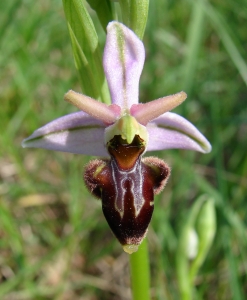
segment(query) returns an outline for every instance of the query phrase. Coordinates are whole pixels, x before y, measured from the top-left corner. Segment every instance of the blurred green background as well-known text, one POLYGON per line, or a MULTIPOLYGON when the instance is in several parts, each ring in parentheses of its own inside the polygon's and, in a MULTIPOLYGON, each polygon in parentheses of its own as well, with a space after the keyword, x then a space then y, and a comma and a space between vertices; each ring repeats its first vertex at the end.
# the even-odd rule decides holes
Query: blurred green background
MULTIPOLYGON (((128 258, 110 231, 101 211, 101 204, 87 192, 82 179, 83 167, 89 158, 85 156, 51 152, 37 149, 21 149, 21 141, 39 127, 56 118, 76 110, 63 100, 63 96, 70 88, 80 92, 78 76, 74 64, 70 41, 61 0, 47 1, 13 0, 0 2, 0 171, 0 299, 6 300, 47 299, 70 299, 97 300, 130 299, 130 286, 128 258)), ((195 299, 225 299, 243 300, 247 292, 247 208, 246 197, 247 175, 247 92, 246 88, 247 80, 247 3, 243 0, 237 2, 230 0, 205 2, 202 7, 195 1, 179 1, 161 0, 151 2, 144 42, 146 50, 146 61, 140 84, 140 100, 144 102, 184 90, 188 95, 188 100, 174 111, 182 115, 196 125, 212 144, 214 150, 208 155, 181 150, 170 150, 155 154, 167 161, 172 168, 172 174, 166 189, 156 200, 153 218, 148 235, 150 252, 152 291, 153 299, 179 299, 175 265, 175 255, 180 231, 194 201, 205 192, 215 199, 217 216, 217 233, 212 247, 195 281, 195 299)), ((97 22, 102 49, 104 45, 105 35, 97 22)))

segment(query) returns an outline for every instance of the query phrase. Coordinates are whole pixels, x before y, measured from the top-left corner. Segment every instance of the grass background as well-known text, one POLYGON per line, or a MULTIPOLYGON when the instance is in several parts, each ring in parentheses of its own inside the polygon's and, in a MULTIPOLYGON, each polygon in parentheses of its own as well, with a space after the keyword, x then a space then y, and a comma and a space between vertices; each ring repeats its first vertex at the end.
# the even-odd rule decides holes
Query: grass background
MULTIPOLYGON (((60 0, 34 2, 30 0, 13 0, 0 2, 0 129, 0 298, 4 300, 20 299, 91 299, 130 299, 128 258, 112 235, 101 212, 100 202, 92 198, 85 188, 82 179, 83 167, 89 158, 83 156, 51 152, 35 149, 22 149, 20 145, 22 139, 44 124, 75 109, 63 101, 63 96, 68 89, 80 90, 79 82, 74 63, 66 22, 60 0)), ((172 174, 166 189, 156 201, 156 208, 148 235, 152 275, 152 289, 153 299, 179 299, 175 268, 175 254, 179 233, 194 201, 205 192, 215 199, 217 214, 217 232, 213 245, 195 281, 196 299, 244 299, 247 292, 247 214, 246 197, 247 175, 247 107, 246 103, 247 65, 247 33, 246 29, 247 13, 246 1, 206 1, 202 7, 195 1, 161 1, 151 1, 148 22, 144 40, 146 51, 146 61, 140 84, 140 98, 143 102, 183 90, 187 92, 188 98, 183 105, 175 110, 196 125, 212 143, 213 151, 206 155, 179 150, 171 150, 155 154, 167 161, 172 167, 172 174)), ((102 47, 105 37, 101 35, 102 47)))

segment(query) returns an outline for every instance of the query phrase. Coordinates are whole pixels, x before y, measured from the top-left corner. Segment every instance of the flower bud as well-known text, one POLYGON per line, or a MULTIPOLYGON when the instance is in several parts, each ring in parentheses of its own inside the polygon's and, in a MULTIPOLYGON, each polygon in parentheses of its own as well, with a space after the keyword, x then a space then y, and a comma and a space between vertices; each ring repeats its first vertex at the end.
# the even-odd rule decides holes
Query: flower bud
POLYGON ((198 236, 196 231, 192 228, 191 227, 188 231, 187 249, 187 257, 192 260, 193 259, 197 256, 198 250, 198 236))
MULTIPOLYGON (((197 216, 196 225, 198 236, 199 243, 198 246, 198 252, 195 258, 192 262, 190 267, 189 276, 191 284, 192 284, 194 280, 199 269, 203 263, 205 259, 212 244, 213 239, 215 235, 216 229, 216 217, 215 212, 214 203, 213 199, 205 198, 205 201, 202 203, 201 208, 197 216)), ((200 199, 203 200, 203 198, 200 199)))
POLYGON ((177 263, 176 265, 177 269, 178 282, 181 295, 184 294, 189 295, 188 298, 191 297, 193 289, 193 282, 198 271, 204 261, 212 243, 216 229, 216 221, 214 205, 214 201, 206 195, 203 195, 196 200, 191 209, 182 226, 182 230, 179 238, 176 257, 177 263))
POLYGON ((197 218, 197 224, 196 224, 199 241, 199 251, 198 256, 200 256, 203 261, 208 252, 214 238, 216 230, 216 217, 215 212, 214 203, 213 199, 207 199, 203 204, 201 209, 197 218))

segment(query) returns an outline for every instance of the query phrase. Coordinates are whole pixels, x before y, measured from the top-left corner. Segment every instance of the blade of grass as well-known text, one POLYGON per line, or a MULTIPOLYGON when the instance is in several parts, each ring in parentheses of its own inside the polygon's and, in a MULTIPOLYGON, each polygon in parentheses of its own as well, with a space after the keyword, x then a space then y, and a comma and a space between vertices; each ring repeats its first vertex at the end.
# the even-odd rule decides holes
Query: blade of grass
POLYGON ((233 252, 232 247, 233 242, 232 240, 232 236, 229 229, 225 227, 224 231, 225 239, 226 256, 228 263, 228 267, 230 278, 230 284, 232 292, 232 297, 236 300, 244 300, 245 298, 243 294, 242 290, 238 276, 238 266, 237 268, 238 263, 236 257, 233 252))
POLYGON ((0 201, 0 224, 1 230, 3 230, 7 242, 14 256, 16 261, 20 268, 22 268, 24 264, 24 251, 22 243, 22 237, 15 220, 13 215, 11 213, 8 206, 4 203, 2 199, 0 201))
MULTIPOLYGON (((210 20, 216 31, 221 39, 224 46, 229 55, 242 78, 246 85, 247 85, 247 65, 241 54, 241 53, 237 46, 232 37, 233 33, 231 33, 226 21, 222 15, 218 12, 216 8, 208 2, 206 2, 205 8, 205 12, 210 20)), ((235 39, 237 38, 235 34, 235 39)))
MULTIPOLYGON (((37 261, 37 263, 25 265, 27 266, 21 270, 13 277, 8 280, 8 281, 1 283, 0 288, 0 297, 4 296, 5 295, 12 290, 16 290, 16 287, 25 280, 33 280, 33 278, 40 270, 44 264, 52 259, 61 249, 66 248, 66 245, 70 242, 71 236, 67 236, 60 240, 59 242, 56 246, 56 247, 50 249, 50 252, 37 261)), ((77 234, 79 234, 79 231, 77 231, 77 234)))
MULTIPOLYGON (((183 84, 182 89, 190 96, 193 86, 195 73, 197 65, 198 60, 197 60, 202 40, 204 27, 204 5, 203 0, 199 0, 192 3, 192 13, 189 25, 187 29, 187 34, 186 53, 184 61, 184 75, 182 80, 183 84)), ((184 108, 187 106, 183 106, 184 108)))
MULTIPOLYGON (((9 26, 14 18, 20 6, 23 2, 20 0, 15 0, 17 1, 9 2, 8 1, 8 5, 11 4, 9 5, 11 6, 7 7, 7 11, 5 10, 4 12, 3 19, 1 19, 0 34, 1 39, 0 40, 0 46, 2 41, 4 37, 4 34, 9 27, 9 26)), ((0 8, 1 10, 1 6, 0 8)), ((6 10, 6 7, 5 8, 6 10)))

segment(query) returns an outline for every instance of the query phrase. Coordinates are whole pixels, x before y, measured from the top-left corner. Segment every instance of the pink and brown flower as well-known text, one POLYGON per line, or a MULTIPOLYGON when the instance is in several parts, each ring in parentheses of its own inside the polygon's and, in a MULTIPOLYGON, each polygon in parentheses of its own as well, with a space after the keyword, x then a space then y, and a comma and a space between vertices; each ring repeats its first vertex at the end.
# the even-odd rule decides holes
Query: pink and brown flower
POLYGON ((111 96, 111 105, 107 105, 82 94, 70 90, 65 96, 65 100, 78 107, 81 111, 61 117, 36 130, 32 135, 23 141, 23 147, 30 147, 82 154, 102 156, 106 159, 97 159, 90 162, 85 169, 84 180, 91 193, 102 200, 102 209, 108 223, 113 232, 123 246, 126 252, 131 253, 137 250, 139 245, 145 236, 154 208, 154 195, 160 192, 164 186, 169 176, 170 170, 166 163, 155 157, 143 157, 144 152, 176 148, 193 150, 206 153, 211 151, 211 146, 207 140, 189 121, 174 113, 168 112, 184 101, 187 96, 182 92, 155 100, 145 104, 139 103, 139 80, 143 67, 145 56, 143 42, 128 28, 119 22, 110 22, 107 28, 107 37, 103 60, 103 65, 111 96))

